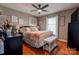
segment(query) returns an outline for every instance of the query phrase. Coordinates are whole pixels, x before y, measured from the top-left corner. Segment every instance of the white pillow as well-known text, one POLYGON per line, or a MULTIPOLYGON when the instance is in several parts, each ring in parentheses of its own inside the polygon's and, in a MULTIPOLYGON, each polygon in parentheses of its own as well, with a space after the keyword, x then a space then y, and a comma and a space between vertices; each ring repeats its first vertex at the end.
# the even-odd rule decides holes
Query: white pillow
POLYGON ((38 27, 31 27, 31 31, 40 31, 36 28, 38 27))

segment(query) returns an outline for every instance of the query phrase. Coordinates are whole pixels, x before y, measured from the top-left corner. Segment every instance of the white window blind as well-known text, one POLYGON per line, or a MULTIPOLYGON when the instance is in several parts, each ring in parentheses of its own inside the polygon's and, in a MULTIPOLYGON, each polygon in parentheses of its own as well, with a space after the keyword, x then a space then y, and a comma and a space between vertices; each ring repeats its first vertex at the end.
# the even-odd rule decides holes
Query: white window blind
POLYGON ((53 34, 57 35, 58 33, 58 17, 56 16, 52 16, 54 17, 48 17, 47 20, 46 24, 47 22, 46 30, 48 31, 52 31, 53 33, 53 34))

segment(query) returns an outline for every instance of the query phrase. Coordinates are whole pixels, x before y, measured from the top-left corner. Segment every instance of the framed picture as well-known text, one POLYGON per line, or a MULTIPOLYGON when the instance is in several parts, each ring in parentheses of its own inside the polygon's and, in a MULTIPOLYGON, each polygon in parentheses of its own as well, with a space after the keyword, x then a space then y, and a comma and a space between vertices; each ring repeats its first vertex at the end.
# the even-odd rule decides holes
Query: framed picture
POLYGON ((60 16, 60 25, 63 26, 65 25, 65 16, 60 16))

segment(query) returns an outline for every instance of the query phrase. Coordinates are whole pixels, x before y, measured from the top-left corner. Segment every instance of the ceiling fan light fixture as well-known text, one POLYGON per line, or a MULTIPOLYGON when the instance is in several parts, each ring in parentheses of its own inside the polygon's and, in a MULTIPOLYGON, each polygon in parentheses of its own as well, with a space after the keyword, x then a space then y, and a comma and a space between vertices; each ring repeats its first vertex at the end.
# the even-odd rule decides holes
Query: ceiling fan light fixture
POLYGON ((44 12, 49 12, 47 10, 43 10, 50 5, 47 4, 42 7, 41 7, 41 4, 40 4, 36 6, 36 5, 32 4, 32 6, 36 8, 36 10, 33 10, 31 12, 37 11, 39 15, 42 12, 44 11, 44 12), (37 7, 38 6, 38 7, 37 7))
POLYGON ((37 12, 41 12, 43 11, 39 9, 37 12))

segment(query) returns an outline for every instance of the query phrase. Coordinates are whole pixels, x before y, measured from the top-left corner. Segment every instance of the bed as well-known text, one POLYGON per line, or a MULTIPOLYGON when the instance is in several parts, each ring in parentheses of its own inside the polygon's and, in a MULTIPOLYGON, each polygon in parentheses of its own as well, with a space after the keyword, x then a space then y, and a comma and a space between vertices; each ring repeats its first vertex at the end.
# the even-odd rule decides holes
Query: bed
POLYGON ((28 28, 24 28, 23 32, 24 38, 24 42, 25 42, 32 46, 33 47, 38 48, 42 47, 45 43, 44 44, 44 39, 45 39, 53 35, 54 34, 50 31, 40 31, 36 28, 34 27, 30 27, 30 29, 28 28), (34 28, 35 28, 35 29, 34 30, 34 28))

